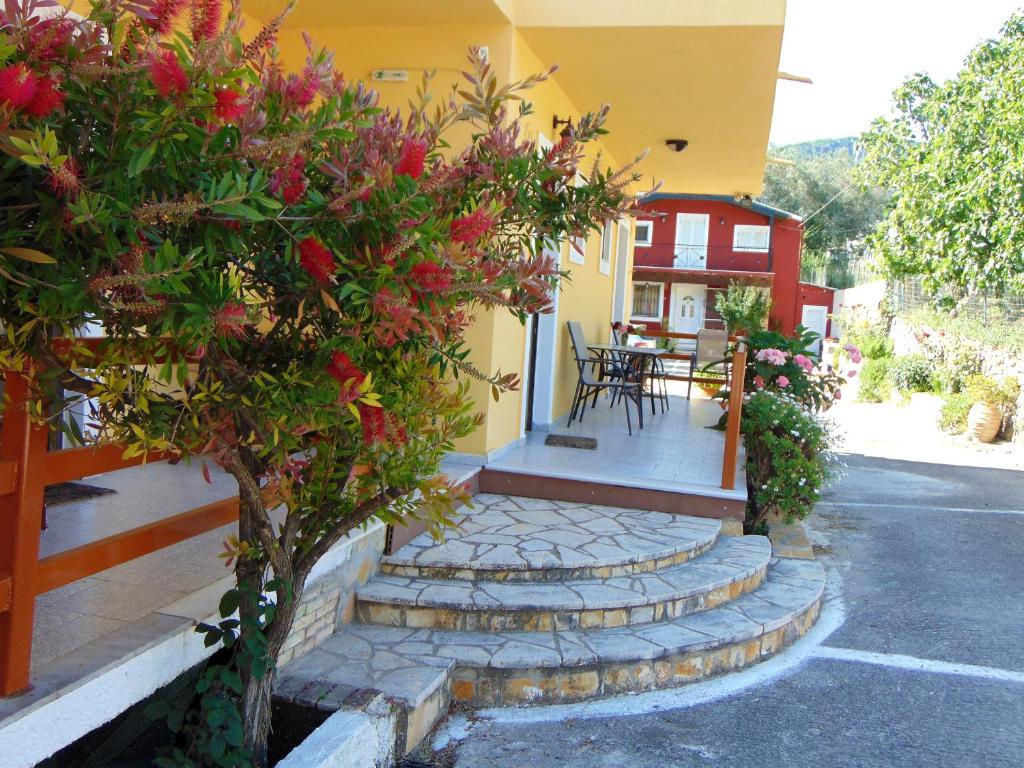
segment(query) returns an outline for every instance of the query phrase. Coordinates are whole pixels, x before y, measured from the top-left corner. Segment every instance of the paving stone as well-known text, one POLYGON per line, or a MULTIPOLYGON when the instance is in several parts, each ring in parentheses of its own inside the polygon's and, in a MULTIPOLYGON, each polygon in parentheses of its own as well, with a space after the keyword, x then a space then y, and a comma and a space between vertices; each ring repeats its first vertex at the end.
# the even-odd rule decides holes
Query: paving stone
POLYGON ((446 532, 445 541, 437 541, 423 533, 382 561, 382 572, 409 576, 412 568, 422 576, 430 576, 429 569, 464 570, 470 578, 487 578, 486 574, 504 570, 546 569, 612 566, 635 563, 706 549, 716 542, 722 524, 716 520, 594 505, 562 506, 549 500, 491 495, 477 495, 475 506, 457 521, 458 530, 446 532))

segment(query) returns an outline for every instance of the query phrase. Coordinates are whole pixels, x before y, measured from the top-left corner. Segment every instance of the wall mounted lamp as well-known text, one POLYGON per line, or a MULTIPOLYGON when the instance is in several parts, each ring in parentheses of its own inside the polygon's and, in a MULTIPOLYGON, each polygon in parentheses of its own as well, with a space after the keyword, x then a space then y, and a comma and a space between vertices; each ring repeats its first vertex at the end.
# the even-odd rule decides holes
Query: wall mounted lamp
POLYGON ((668 139, 664 143, 676 152, 681 152, 687 148, 688 144, 688 140, 682 139, 668 139))
POLYGON ((563 138, 567 138, 572 135, 573 128, 572 119, 568 118, 560 120, 555 113, 552 120, 552 130, 557 133, 563 138), (560 132, 559 129, 560 125, 565 126, 560 132))

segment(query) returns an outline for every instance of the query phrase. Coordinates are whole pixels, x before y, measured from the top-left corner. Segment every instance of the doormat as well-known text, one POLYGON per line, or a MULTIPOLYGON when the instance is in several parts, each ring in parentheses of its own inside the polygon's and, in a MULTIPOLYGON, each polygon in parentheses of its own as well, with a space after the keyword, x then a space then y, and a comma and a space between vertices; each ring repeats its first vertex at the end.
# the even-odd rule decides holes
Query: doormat
POLYGON ((545 445, 550 446, 574 448, 579 449, 596 450, 598 446, 597 438, 554 434, 549 434, 545 440, 545 445))
POLYGON ((71 482, 65 482, 45 487, 44 504, 52 506, 115 493, 114 489, 95 486, 83 483, 71 482))

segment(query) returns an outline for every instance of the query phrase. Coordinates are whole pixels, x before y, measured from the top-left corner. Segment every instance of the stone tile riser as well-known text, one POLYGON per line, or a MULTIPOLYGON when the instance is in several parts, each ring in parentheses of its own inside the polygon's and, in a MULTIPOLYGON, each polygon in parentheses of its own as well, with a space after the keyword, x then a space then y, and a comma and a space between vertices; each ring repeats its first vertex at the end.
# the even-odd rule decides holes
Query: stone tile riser
POLYGON ((382 561, 380 568, 381 574, 436 580, 547 583, 596 578, 615 578, 653 572, 682 564, 713 549, 718 541, 717 537, 691 549, 660 558, 620 564, 569 568, 518 569, 452 568, 403 564, 382 561))
POLYGON ((806 633, 814 623, 820 610, 820 598, 784 625, 754 638, 683 654, 669 654, 657 659, 572 667, 509 669, 455 667, 451 693, 456 701, 477 706, 501 706, 576 702, 594 698, 677 686, 743 668, 777 652, 806 633))
POLYGON ((356 619, 362 623, 389 626, 496 632, 610 628, 651 623, 710 609, 756 589, 764 580, 768 567, 761 567, 749 576, 692 596, 631 607, 570 611, 519 610, 448 608, 440 608, 396 605, 359 598, 356 606, 356 619))

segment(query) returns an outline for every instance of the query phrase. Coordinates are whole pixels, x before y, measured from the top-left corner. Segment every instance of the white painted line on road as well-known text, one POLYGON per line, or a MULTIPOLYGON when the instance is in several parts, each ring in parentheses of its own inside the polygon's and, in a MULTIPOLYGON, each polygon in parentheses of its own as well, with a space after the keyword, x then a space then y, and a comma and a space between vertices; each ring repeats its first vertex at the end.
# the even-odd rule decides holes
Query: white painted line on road
POLYGON ((857 509, 891 509, 904 510, 908 509, 930 511, 965 513, 983 513, 1013 515, 1024 515, 1024 510, 999 509, 987 508, 951 507, 921 505, 917 502, 909 502, 902 504, 859 502, 838 502, 820 501, 815 504, 816 507, 835 507, 857 509))
POLYGON ((857 662, 909 670, 951 675, 972 677, 1007 682, 1024 683, 1024 673, 993 667, 942 661, 897 654, 879 653, 854 649, 820 646, 813 650, 813 655, 818 658, 857 662))

